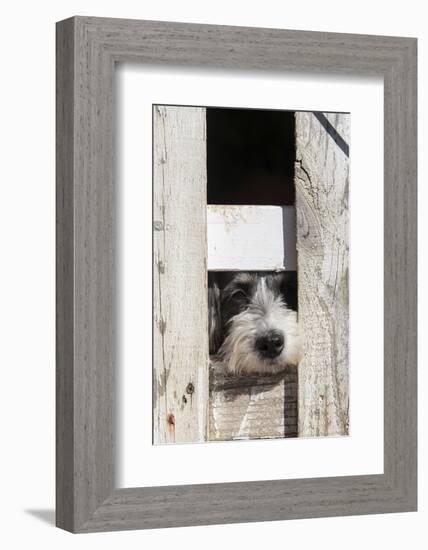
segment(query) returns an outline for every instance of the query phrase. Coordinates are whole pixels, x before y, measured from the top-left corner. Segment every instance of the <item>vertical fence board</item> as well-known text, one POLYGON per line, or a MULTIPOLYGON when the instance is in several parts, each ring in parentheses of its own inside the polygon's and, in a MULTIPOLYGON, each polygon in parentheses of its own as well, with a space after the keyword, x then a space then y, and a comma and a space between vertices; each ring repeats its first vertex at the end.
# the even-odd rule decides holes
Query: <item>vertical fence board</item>
POLYGON ((189 108, 154 106, 154 141, 153 246, 154 344, 153 400, 154 404, 153 437, 155 444, 204 441, 206 437, 208 400, 208 363, 207 290, 206 259, 207 254, 206 233, 206 114, 204 108, 189 108))
POLYGON ((348 433, 348 317, 349 313, 348 284, 348 194, 349 172, 349 114, 298 112, 296 116, 296 161, 295 168, 299 298, 299 321, 302 328, 305 356, 299 367, 299 436, 344 435, 348 433))

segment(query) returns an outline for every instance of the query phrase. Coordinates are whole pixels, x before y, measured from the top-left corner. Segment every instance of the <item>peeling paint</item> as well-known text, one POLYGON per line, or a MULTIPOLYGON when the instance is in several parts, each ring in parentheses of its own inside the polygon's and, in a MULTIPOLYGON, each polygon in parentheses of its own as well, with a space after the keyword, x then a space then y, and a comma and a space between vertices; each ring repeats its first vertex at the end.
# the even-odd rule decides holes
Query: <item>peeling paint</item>
MULTIPOLYGON (((211 212, 221 216, 226 230, 230 230, 238 225, 246 222, 246 219, 242 212, 247 208, 240 206, 235 207, 232 205, 208 205, 211 212)), ((252 207, 246 207, 249 209, 252 207)))

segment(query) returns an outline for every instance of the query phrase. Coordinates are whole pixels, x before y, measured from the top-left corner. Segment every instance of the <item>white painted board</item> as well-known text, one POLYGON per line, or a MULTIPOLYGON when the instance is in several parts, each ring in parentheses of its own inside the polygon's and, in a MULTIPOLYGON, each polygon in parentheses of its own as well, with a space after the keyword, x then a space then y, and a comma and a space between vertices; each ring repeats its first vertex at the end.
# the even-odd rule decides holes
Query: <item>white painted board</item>
POLYGON ((216 271, 225 270, 236 271, 255 270, 296 270, 296 227, 295 208, 291 206, 216 205, 207 205, 207 214, 208 270, 216 271))

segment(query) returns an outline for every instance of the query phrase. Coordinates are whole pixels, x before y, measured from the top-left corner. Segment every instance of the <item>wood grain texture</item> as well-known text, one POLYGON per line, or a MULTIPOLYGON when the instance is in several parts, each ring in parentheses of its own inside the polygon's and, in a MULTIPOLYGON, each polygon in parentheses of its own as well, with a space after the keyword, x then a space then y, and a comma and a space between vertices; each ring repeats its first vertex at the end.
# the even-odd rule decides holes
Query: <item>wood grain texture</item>
POLYGON ((299 323, 302 330, 304 357, 299 366, 299 436, 305 437, 335 435, 347 435, 349 426, 349 359, 348 355, 349 323, 349 289, 348 280, 349 230, 348 213, 350 114, 297 112, 296 116, 296 155, 295 172, 299 290, 299 323))
POLYGON ((74 532, 85 532, 360 514, 413 511, 417 507, 416 292, 416 159, 417 144, 416 103, 416 39, 408 38, 326 33, 78 17, 57 24, 57 47, 58 95, 57 110, 58 136, 57 271, 58 295, 57 308, 57 488, 57 525, 74 532), (114 489, 115 424, 114 417, 115 308, 114 275, 114 245, 113 86, 115 61, 229 68, 279 72, 289 70, 381 75, 384 79, 385 107, 385 293, 384 474, 329 478, 124 489, 114 489))
POLYGON ((56 77, 57 104, 56 112, 56 274, 56 419, 56 522, 59 527, 71 530, 74 524, 74 433, 73 429, 74 415, 74 351, 73 347, 74 325, 74 249, 73 236, 74 214, 73 208, 74 196, 73 176, 74 162, 74 109, 73 100, 74 78, 74 24, 63 24, 58 29, 56 40, 57 66, 56 77))
POLYGON ((210 381, 209 427, 209 441, 218 441, 280 438, 297 436, 297 368, 291 368, 284 373, 270 376, 260 376, 254 375, 234 377, 229 376, 216 364, 211 370, 210 381))
POLYGON ((59 139, 57 183, 58 194, 57 211, 57 275, 59 287, 57 307, 58 339, 57 356, 57 406, 59 413, 57 436, 57 479, 61 489, 57 495, 57 525, 73 531, 85 523, 113 491, 115 446, 114 383, 115 341, 115 208, 113 176, 113 76, 111 59, 96 47, 88 46, 88 29, 72 19, 57 24, 58 70, 57 135, 64 137, 59 139))
POLYGON ((154 385, 153 389, 154 411, 153 434, 155 444, 194 442, 203 442, 206 438, 207 430, 208 376, 208 335, 206 259, 207 255, 206 221, 206 114, 203 108, 185 108, 166 106, 153 106, 154 144, 153 175, 154 179, 153 196, 154 253, 153 286, 154 308, 154 385))
POLYGON ((220 270, 228 271, 265 270, 281 270, 296 271, 296 235, 295 208, 291 206, 260 206, 238 205, 207 205, 208 269, 213 271, 220 270))

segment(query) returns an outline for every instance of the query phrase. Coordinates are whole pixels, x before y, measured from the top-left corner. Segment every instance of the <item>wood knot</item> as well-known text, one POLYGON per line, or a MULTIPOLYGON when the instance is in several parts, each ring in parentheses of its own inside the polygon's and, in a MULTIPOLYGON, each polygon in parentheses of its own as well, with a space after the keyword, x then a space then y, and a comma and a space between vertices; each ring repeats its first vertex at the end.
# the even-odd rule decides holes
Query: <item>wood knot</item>
POLYGON ((193 383, 190 382, 187 386, 186 389, 186 393, 190 395, 192 395, 194 393, 195 389, 193 383))
POLYGON ((157 266, 158 264, 158 271, 160 274, 164 274, 165 272, 165 263, 160 260, 159 259, 157 266))
POLYGON ((173 429, 175 426, 175 419, 174 414, 170 413, 167 416, 167 422, 170 428, 173 429))
POLYGON ((163 335, 165 334, 167 325, 166 321, 163 319, 161 319, 158 321, 158 325, 160 333, 163 335))

